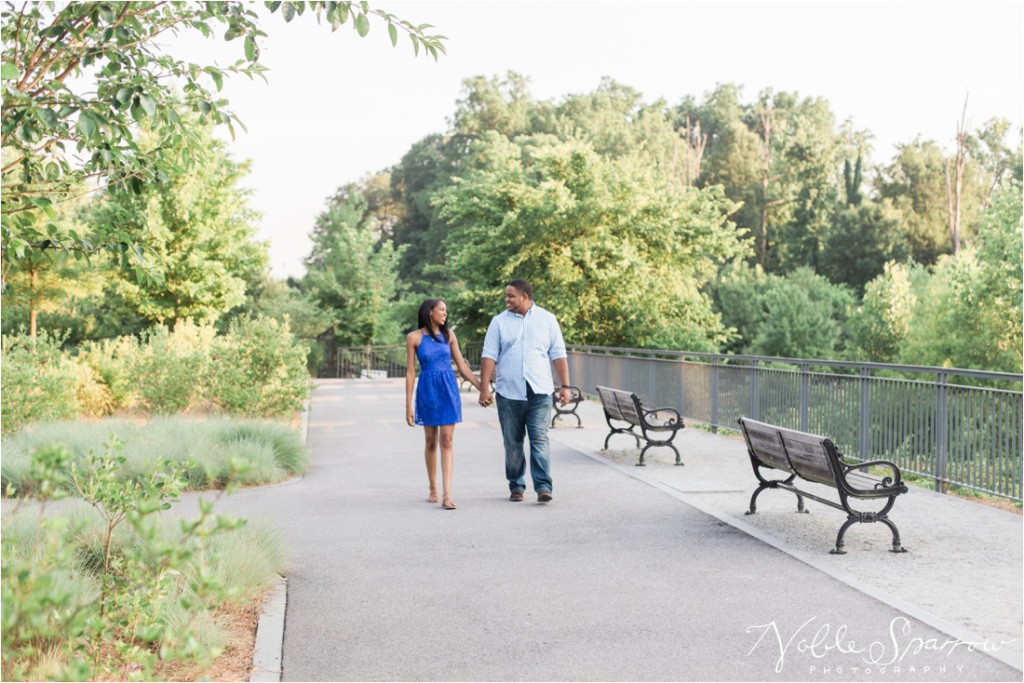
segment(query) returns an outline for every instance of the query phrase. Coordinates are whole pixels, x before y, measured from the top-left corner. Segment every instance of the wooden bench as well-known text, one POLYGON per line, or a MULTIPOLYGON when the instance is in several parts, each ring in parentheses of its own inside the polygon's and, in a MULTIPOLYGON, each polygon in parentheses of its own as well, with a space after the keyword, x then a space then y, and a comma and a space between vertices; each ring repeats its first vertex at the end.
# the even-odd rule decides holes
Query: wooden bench
POLYGON ((877 461, 847 465, 842 454, 829 438, 778 427, 744 417, 739 420, 755 474, 760 483, 750 500, 748 515, 755 514, 757 496, 766 489, 784 489, 796 494, 798 502, 798 512, 805 513, 803 498, 808 498, 846 512, 848 517, 839 530, 832 554, 844 554, 844 535, 853 524, 881 522, 890 528, 893 538, 891 552, 907 552, 901 544, 898 528, 887 516, 898 496, 907 492, 909 488, 902 482, 899 468, 893 462, 877 461), (839 502, 823 498, 797 488, 792 482, 798 477, 806 481, 825 485, 837 490, 839 502), (881 510, 865 511, 855 510, 851 505, 851 499, 886 500, 881 510), (762 469, 774 469, 790 475, 783 479, 769 479, 762 474, 762 469), (872 467, 879 467, 889 470, 883 478, 872 475, 866 471, 872 467))
POLYGON ((578 423, 577 427, 582 429, 582 422, 580 417, 576 412, 579 405, 583 399, 583 395, 580 389, 571 385, 565 386, 570 390, 571 398, 569 402, 564 406, 560 405, 559 400, 559 396, 561 387, 556 387, 552 394, 552 400, 554 411, 551 422, 551 427, 555 427, 555 421, 562 416, 570 415, 576 418, 578 423))
POLYGON ((657 446, 667 446, 675 452, 675 465, 682 466, 679 452, 672 442, 679 430, 685 427, 682 417, 676 409, 671 407, 651 408, 645 406, 637 394, 622 390, 599 386, 595 388, 602 403, 607 423, 611 431, 606 438, 604 448, 607 449, 611 436, 618 434, 627 434, 636 439, 637 447, 641 446, 641 437, 646 443, 640 453, 637 466, 645 466, 644 454, 649 448, 657 446), (669 432, 667 439, 658 439, 657 435, 669 432), (615 425, 613 421, 627 424, 628 427, 615 425), (633 430, 640 427, 640 435, 633 430))

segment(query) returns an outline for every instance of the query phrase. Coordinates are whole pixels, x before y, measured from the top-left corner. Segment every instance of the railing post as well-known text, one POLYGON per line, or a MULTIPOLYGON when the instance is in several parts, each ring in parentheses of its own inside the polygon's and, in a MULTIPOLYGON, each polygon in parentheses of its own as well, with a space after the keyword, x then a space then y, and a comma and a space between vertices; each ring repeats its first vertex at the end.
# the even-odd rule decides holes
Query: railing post
POLYGON ((948 488, 946 481, 947 477, 947 445, 948 440, 947 409, 947 374, 939 372, 936 378, 937 399, 934 428, 935 448, 935 490, 942 493, 946 493, 948 488))
POLYGON ((719 421, 719 393, 718 389, 719 379, 719 366, 720 358, 717 356, 713 358, 711 369, 711 386, 710 390, 711 394, 711 415, 712 433, 717 433, 719 421))
POLYGON ((750 414, 752 419, 760 420, 759 389, 759 361, 753 360, 751 367, 751 381, 750 414))
POLYGON ((659 398, 655 395, 655 386, 656 384, 654 355, 653 352, 648 355, 648 398, 654 405, 658 405, 660 402, 659 398))
POLYGON ((860 394, 859 406, 860 414, 859 447, 860 456, 862 461, 866 461, 871 459, 870 436, 870 390, 869 386, 870 372, 867 367, 861 367, 859 384, 860 394))
POLYGON ((800 397, 800 431, 809 432, 809 364, 803 362, 800 366, 801 370, 800 397))

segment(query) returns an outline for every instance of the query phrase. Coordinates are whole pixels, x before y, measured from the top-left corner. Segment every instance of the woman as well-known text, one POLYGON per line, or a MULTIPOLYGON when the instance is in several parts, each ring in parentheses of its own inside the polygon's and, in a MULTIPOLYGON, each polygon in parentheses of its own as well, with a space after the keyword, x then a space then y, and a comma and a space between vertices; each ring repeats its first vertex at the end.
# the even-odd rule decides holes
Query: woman
POLYGON ((447 305, 439 299, 428 299, 421 304, 418 314, 418 329, 407 335, 406 412, 407 422, 410 426, 423 425, 425 434, 425 460, 430 488, 428 502, 438 503, 436 480, 437 449, 440 444, 443 491, 442 506, 445 510, 455 510, 456 506, 450 495, 453 458, 453 433, 455 424, 461 421, 461 394, 451 365, 454 358, 458 371, 479 391, 480 383, 463 358, 455 334, 447 328, 447 305), (421 370, 416 390, 415 411, 413 407, 413 387, 416 383, 415 358, 419 359, 421 370))

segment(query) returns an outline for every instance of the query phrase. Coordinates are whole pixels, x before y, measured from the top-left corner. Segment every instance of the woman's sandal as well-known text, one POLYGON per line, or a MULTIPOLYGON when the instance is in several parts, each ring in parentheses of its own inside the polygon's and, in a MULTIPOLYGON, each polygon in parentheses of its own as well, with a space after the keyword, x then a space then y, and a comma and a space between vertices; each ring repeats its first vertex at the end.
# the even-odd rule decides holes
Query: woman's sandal
POLYGON ((427 502, 430 503, 436 503, 439 501, 438 492, 435 490, 431 490, 428 497, 427 502))
POLYGON ((455 510, 457 507, 454 501, 450 497, 446 497, 442 505, 443 509, 448 510, 455 510))

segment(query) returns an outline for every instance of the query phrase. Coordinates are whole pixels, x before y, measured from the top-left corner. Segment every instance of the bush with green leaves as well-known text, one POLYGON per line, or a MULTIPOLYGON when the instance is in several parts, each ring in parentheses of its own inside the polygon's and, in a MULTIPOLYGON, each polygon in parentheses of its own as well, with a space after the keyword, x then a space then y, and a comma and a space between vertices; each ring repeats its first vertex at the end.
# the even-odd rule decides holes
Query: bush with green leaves
POLYGON ((4 335, 2 339, 2 373, 0 377, 3 399, 2 416, 2 432, 9 432, 36 421, 65 419, 80 414, 80 407, 76 377, 79 372, 73 359, 61 350, 62 337, 42 331, 35 340, 26 334, 4 335))
POLYGON ((133 336, 122 336, 117 338, 85 343, 79 349, 79 357, 95 371, 110 393, 111 412, 137 407, 138 399, 136 394, 138 384, 134 370, 140 356, 140 341, 133 336))
POLYGON ((189 321, 179 321, 172 331, 163 326, 153 326, 145 336, 135 367, 135 379, 140 397, 140 405, 150 412, 158 414, 171 414, 184 412, 204 399, 202 393, 210 361, 210 352, 216 332, 213 326, 196 324, 189 321))
POLYGON ((295 343, 287 318, 282 322, 269 318, 243 317, 232 322, 227 334, 217 337, 213 345, 209 392, 210 402, 229 414, 252 416, 283 417, 293 415, 301 408, 308 393, 309 373, 306 367, 306 350, 295 343))
MULTIPOLYGON (((158 680, 167 666, 182 662, 208 664, 225 646, 225 637, 214 625, 212 613, 226 602, 253 602, 265 592, 284 563, 278 539, 265 529, 248 530, 243 521, 213 514, 213 502, 201 501, 196 519, 168 518, 165 513, 177 499, 184 485, 182 465, 159 464, 145 480, 123 480, 118 474, 125 464, 118 441, 112 437, 102 448, 77 461, 63 446, 44 448, 33 454, 31 466, 39 482, 34 503, 22 502, 4 517, 2 583, 2 671, 4 680, 158 680), (63 496, 68 488, 81 499, 52 512, 46 502, 63 496)), ((8 495, 19 493, 11 486, 8 495)))

